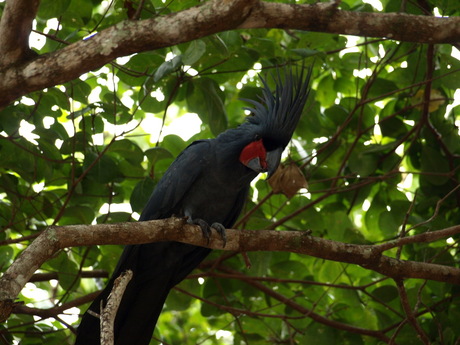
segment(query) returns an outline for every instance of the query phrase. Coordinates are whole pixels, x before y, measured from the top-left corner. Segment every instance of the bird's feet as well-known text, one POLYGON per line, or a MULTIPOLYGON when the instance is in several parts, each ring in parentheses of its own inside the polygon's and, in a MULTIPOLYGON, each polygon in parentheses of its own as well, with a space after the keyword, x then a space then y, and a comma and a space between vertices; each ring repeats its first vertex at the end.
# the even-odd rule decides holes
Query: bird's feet
POLYGON ((225 248, 227 240, 226 235, 226 228, 220 223, 214 222, 211 226, 211 228, 214 228, 220 236, 223 242, 223 248, 225 248))
POLYGON ((212 231, 210 229, 214 228, 220 236, 223 242, 223 249, 226 245, 226 240, 227 242, 225 228, 221 223, 214 222, 210 227, 207 222, 202 219, 196 218, 198 219, 192 219, 191 217, 187 217, 187 222, 192 225, 197 225, 201 228, 203 235, 203 237, 207 239, 207 243, 209 244, 212 231))

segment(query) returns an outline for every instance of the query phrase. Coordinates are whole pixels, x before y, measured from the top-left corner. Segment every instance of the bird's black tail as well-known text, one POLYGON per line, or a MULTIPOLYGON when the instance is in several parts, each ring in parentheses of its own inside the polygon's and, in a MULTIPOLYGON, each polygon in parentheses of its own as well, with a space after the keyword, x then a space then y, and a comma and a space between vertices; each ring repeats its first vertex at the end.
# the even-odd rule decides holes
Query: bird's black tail
MULTIPOLYGON (((115 321, 115 345, 144 345, 149 343, 159 316, 170 289, 186 277, 209 253, 210 249, 174 242, 162 242, 142 245, 127 246, 123 253, 112 277, 106 287, 88 308, 99 315, 101 301, 105 302, 112 289, 114 280, 124 271, 130 268, 133 272, 133 278, 129 283, 123 296, 115 321)), ((86 312, 77 331, 76 345, 100 345, 100 319, 86 312)))

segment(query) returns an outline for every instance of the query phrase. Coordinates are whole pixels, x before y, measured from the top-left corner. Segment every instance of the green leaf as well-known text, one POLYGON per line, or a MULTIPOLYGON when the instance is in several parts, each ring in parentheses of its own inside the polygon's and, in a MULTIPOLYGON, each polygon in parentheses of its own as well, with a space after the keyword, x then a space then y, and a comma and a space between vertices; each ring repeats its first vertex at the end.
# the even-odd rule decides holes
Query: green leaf
POLYGON ((240 49, 243 43, 243 41, 240 34, 237 32, 229 30, 222 33, 215 35, 220 39, 214 43, 217 51, 222 52, 223 50, 225 56, 232 52, 236 51, 240 49))
POLYGON ((121 176, 121 174, 114 159, 107 155, 100 156, 95 153, 88 153, 85 158, 83 165, 84 169, 87 170, 89 169, 88 176, 89 177, 100 183, 108 183, 121 176))
POLYGON ((58 148, 54 145, 48 142, 47 140, 41 138, 37 140, 37 141, 42 152, 46 155, 47 159, 54 160, 61 160, 62 158, 61 154, 58 148))
POLYGON ((394 217, 390 211, 385 210, 381 213, 380 214, 378 222, 379 226, 379 228, 385 238, 391 238, 396 236, 398 232, 398 229, 401 224, 394 217))
POLYGON ((216 136, 227 128, 227 117, 223 102, 224 98, 222 92, 216 82, 209 78, 201 78, 192 80, 188 85, 188 91, 187 104, 190 111, 197 113, 200 118, 204 123, 209 125, 212 133, 216 136))
POLYGON ((172 289, 167 298, 166 303, 168 307, 168 309, 178 311, 182 311, 187 310, 192 302, 192 299, 188 296, 187 295, 172 289))
POLYGON ((63 92, 57 88, 55 86, 54 88, 50 88, 47 93, 53 97, 55 102, 54 104, 58 106, 59 108, 67 110, 70 110, 70 104, 68 96, 63 92))
POLYGON ((121 140, 117 140, 112 143, 107 151, 109 153, 115 153, 122 157, 132 164, 138 164, 142 162, 144 157, 144 154, 138 145, 132 141, 128 139, 123 139, 121 140))
POLYGON ((377 167, 378 161, 378 155, 374 153, 365 151, 353 151, 350 157, 349 162, 349 167, 352 172, 362 177, 365 177, 373 174, 377 167))
POLYGON ((4 271, 3 270, 11 265, 14 253, 14 252, 13 248, 4 246, 3 246, 1 247, 0 248, 0 270, 4 271))
POLYGON ((79 271, 78 267, 75 262, 70 259, 66 252, 61 251, 58 256, 48 261, 47 261, 46 265, 50 267, 57 272, 58 276, 59 285, 66 291, 72 288, 78 287, 79 283, 78 273, 79 271))
POLYGON ((165 76, 176 70, 182 63, 182 57, 180 56, 175 56, 173 59, 166 61, 160 65, 154 74, 154 75, 153 79, 155 83, 162 79, 165 76))
POLYGON ((92 115, 88 116, 84 116, 83 121, 80 121, 79 127, 81 130, 90 131, 95 134, 98 133, 103 133, 104 131, 104 123, 102 117, 97 115, 92 115))
POLYGON ((71 97, 75 100, 81 103, 86 104, 88 103, 88 97, 92 90, 92 88, 86 82, 81 80, 77 80, 76 82, 72 82, 67 84, 65 84, 66 89, 68 89, 68 92, 71 97))
POLYGON ((264 55, 265 56, 270 57, 274 57, 275 55, 275 46, 272 40, 270 39, 264 38, 252 37, 246 44, 247 46, 252 48, 256 50, 259 53, 264 55))
POLYGON ((326 109, 324 113, 327 118, 334 123, 335 127, 341 126, 349 115, 349 111, 342 106, 338 105, 334 105, 326 109))
POLYGON ((182 58, 182 63, 185 65, 192 65, 200 59, 206 51, 206 43, 202 40, 195 40, 190 43, 190 44, 185 52, 183 53, 182 58))
POLYGON ((291 51, 305 58, 308 57, 317 56, 321 56, 319 57, 323 58, 327 55, 323 52, 321 52, 313 49, 305 48, 300 48, 296 49, 291 49, 291 51))
MULTIPOLYGON (((176 157, 188 146, 186 142, 180 137, 176 135, 168 135, 166 136, 165 136, 162 142, 162 146, 174 156, 172 157, 176 157)), ((163 159, 168 158, 162 153, 159 154, 163 157, 160 158, 163 159)))
POLYGON ((337 283, 338 279, 343 273, 343 269, 340 264, 340 263, 329 261, 324 261, 321 265, 318 274, 318 278, 323 282, 324 282, 333 283, 331 282, 337 283))
POLYGON ((334 81, 332 77, 328 75, 327 77, 322 78, 318 85, 317 90, 317 94, 316 92, 317 99, 321 104, 324 107, 328 107, 334 104, 334 102, 337 96, 336 95, 333 91, 334 85, 334 81))
POLYGON ((155 147, 149 149, 145 151, 145 155, 147 158, 150 164, 153 165, 160 160, 164 159, 173 158, 173 156, 171 152, 166 149, 162 147, 155 147))
POLYGON ((406 126, 402 120, 397 117, 392 117, 382 121, 379 123, 381 130, 383 136, 385 136, 393 138, 397 138, 402 136, 407 133, 407 129, 406 126))
POLYGON ((308 331, 303 334, 303 335, 299 337, 299 342, 302 344, 317 345, 332 344, 336 344, 340 343, 344 339, 340 339, 337 335, 337 330, 331 327, 329 327, 316 323, 308 327, 308 331))
POLYGON ((59 17, 68 7, 70 4, 71 0, 44 0, 40 2, 40 4, 39 9, 37 15, 39 17, 46 20, 47 19, 59 17))
POLYGON ((389 285, 383 285, 385 286, 378 287, 372 291, 372 295, 379 299, 381 301, 387 303, 392 301, 397 298, 398 298, 399 294, 397 289, 395 286, 389 285))
POLYGON ((90 0, 72 0, 69 5, 61 19, 63 23, 73 27, 76 26, 82 26, 89 22, 91 19, 92 14, 94 5, 90 0))
POLYGON ((271 269, 274 275, 280 277, 287 277, 294 278, 300 272, 305 272, 307 271, 307 267, 302 263, 298 261, 290 260, 288 261, 283 261, 271 266, 271 269))
POLYGON ((103 214, 98 217, 97 216, 96 222, 99 224, 103 223, 107 224, 111 224, 124 222, 128 222, 133 220, 131 216, 131 213, 125 212, 111 212, 108 214, 103 214))
POLYGON ((247 254, 251 262, 251 269, 249 273, 252 275, 257 276, 264 276, 268 274, 269 272, 270 265, 272 258, 272 253, 258 252, 252 252, 247 254))
POLYGON ((348 216, 345 212, 341 211, 330 212, 323 212, 323 215, 327 215, 324 220, 324 225, 331 239, 339 241, 347 241, 347 237, 349 232, 353 231, 353 225, 348 216))
POLYGON ((334 90, 343 94, 347 96, 349 95, 351 96, 355 95, 356 91, 356 85, 350 78, 340 77, 339 79, 338 77, 334 84, 334 90))
POLYGON ((370 98, 380 97, 380 96, 391 93, 399 89, 399 87, 393 81, 381 78, 377 78, 371 85, 367 97, 370 98))
POLYGON ((91 224, 94 218, 95 212, 93 208, 85 206, 68 206, 65 210, 62 218, 59 223, 59 225, 84 224, 91 224))
POLYGON ((133 211, 140 213, 142 211, 150 197, 155 186, 154 181, 150 178, 146 178, 139 182, 138 182, 132 192, 130 199, 130 203, 133 211))
POLYGON ((19 106, 15 108, 13 107, 8 107, 1 111, 0 112, 0 128, 8 134, 13 136, 19 130, 21 120, 23 119, 25 114, 21 111, 23 107, 19 106))
POLYGON ((423 174, 424 172, 423 178, 430 183, 435 186, 440 186, 445 184, 449 179, 448 172, 450 171, 449 164, 446 158, 440 151, 426 145, 424 145, 422 149, 421 156, 421 167, 423 174))

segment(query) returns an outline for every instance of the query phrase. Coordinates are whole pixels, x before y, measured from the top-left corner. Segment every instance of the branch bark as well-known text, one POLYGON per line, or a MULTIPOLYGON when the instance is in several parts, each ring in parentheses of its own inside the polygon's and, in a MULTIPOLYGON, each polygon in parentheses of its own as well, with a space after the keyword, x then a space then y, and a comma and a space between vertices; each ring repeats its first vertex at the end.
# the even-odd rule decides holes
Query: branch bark
POLYGON ((7 0, 5 6, 3 14, 0 23, 0 69, 3 67, 18 63, 30 57, 34 56, 28 45, 30 33, 32 29, 32 23, 38 10, 39 0, 26 1, 22 0, 7 0))
MULTIPOLYGON (((222 249, 223 242, 218 236, 212 237, 209 243, 204 239, 200 227, 188 225, 184 219, 171 218, 145 222, 87 225, 74 225, 48 228, 25 250, 7 270, 0 280, 0 316, 8 315, 14 302, 21 290, 41 265, 58 251, 64 248, 80 246, 118 244, 137 244, 164 241, 176 241, 216 249, 222 249)), ((348 244, 314 237, 305 231, 273 231, 265 230, 257 231, 228 229, 225 250, 242 251, 287 251, 345 263, 356 264, 395 279, 415 278, 460 284, 460 269, 429 263, 399 260, 383 255, 380 246, 348 244)), ((439 231, 448 236, 460 233, 460 225, 439 231)), ((418 239, 427 241, 439 239, 439 236, 418 237, 418 239)))
POLYGON ((115 280, 113 288, 107 300, 107 304, 104 308, 101 304, 100 322, 101 336, 101 345, 114 345, 114 324, 116 315, 124 293, 128 284, 133 277, 133 273, 130 269, 124 272, 115 280))
MULTIPOLYGON (((70 81, 89 71, 99 68, 119 57, 144 51, 158 49, 179 44, 231 29, 276 28, 306 30, 328 33, 388 38, 397 40, 432 44, 439 43, 455 43, 459 41, 460 33, 460 17, 445 18, 389 13, 371 13, 344 11, 337 9, 337 2, 321 3, 310 5, 294 5, 251 0, 219 1, 207 1, 202 5, 164 16, 138 21, 123 21, 88 38, 70 45, 50 54, 46 54, 33 59, 26 55, 24 47, 7 58, 3 56, 0 69, 0 108, 6 106, 15 99, 30 92, 42 89, 70 81)), ((11 10, 4 12, 0 28, 9 33, 5 27, 18 12, 11 10)), ((25 6, 25 1, 10 1, 6 4, 11 8, 25 6)), ((30 32, 30 15, 34 11, 28 11, 28 16, 25 22, 29 24, 24 30, 30 32)), ((13 43, 6 35, 9 48, 13 43)))
POLYGON ((84 73, 101 67, 119 57, 148 50, 153 50, 175 45, 219 32, 237 28, 245 20, 256 0, 235 0, 233 1, 211 1, 183 11, 141 21, 125 20, 88 38, 69 45, 59 50, 19 64, 12 65, 0 71, 0 108, 8 104, 13 100, 30 92, 67 82, 77 78, 84 73))
POLYGON ((367 37, 375 37, 392 39, 407 42, 430 43, 460 43, 460 17, 439 17, 412 15, 401 13, 378 13, 346 11, 337 9, 337 2, 319 3, 311 5, 292 5, 280 3, 271 3, 260 1, 245 21, 240 27, 245 28, 285 28, 337 34, 352 35, 367 37))

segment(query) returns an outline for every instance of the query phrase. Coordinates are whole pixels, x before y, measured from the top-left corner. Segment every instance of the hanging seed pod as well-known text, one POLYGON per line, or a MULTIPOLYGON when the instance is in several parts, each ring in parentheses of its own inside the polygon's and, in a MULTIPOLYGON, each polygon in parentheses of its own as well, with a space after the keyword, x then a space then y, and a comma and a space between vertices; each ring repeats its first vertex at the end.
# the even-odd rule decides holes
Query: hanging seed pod
POLYGON ((280 164, 278 168, 271 178, 268 181, 274 193, 277 194, 281 193, 285 194, 288 198, 292 198, 302 188, 307 188, 308 186, 307 182, 304 175, 297 165, 293 161, 287 165, 280 164))

